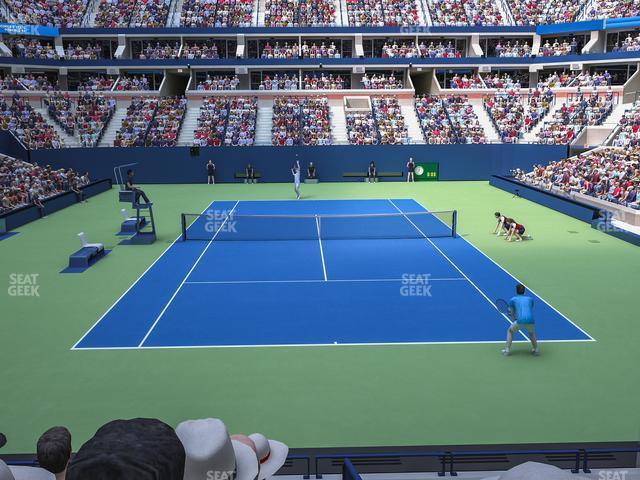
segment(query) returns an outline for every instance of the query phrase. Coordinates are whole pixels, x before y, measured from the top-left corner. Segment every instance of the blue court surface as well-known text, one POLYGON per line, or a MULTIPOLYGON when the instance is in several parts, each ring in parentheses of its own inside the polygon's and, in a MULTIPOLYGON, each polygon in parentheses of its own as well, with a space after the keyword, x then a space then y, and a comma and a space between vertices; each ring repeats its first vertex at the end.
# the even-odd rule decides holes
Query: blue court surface
MULTIPOLYGON (((445 216, 426 214, 426 209, 412 199, 378 200, 225 201, 212 203, 206 212, 226 212, 232 215, 221 222, 216 215, 211 229, 203 216, 188 224, 187 232, 200 240, 176 240, 72 348, 77 349, 279 346, 504 342, 509 320, 494 307, 494 300, 513 296, 517 280, 463 238, 451 236, 445 216)), ((593 341, 590 336, 558 311, 536 295, 534 308, 539 341, 593 341)), ((521 333, 520 341, 528 340, 521 333)))

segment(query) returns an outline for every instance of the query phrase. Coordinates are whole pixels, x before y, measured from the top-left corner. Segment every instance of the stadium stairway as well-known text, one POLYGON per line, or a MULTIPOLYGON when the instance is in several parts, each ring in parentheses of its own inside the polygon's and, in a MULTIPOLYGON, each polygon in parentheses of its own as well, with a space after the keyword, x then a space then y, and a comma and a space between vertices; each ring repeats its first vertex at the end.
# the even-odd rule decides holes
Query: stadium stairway
POLYGON ((257 14, 257 26, 261 26, 260 27, 264 26, 265 8, 265 0, 257 0, 254 4, 254 9, 256 10, 257 14))
POLYGON ((179 27, 180 25, 181 16, 182 8, 185 0, 173 0, 173 4, 172 6, 174 9, 171 14, 171 18, 168 19, 167 25, 170 27, 179 27))
POLYGON ((556 101, 551 107, 549 111, 545 117, 541 119, 535 127, 531 131, 524 133, 522 138, 522 142, 529 143, 536 143, 539 132, 541 131, 545 123, 552 119, 554 114, 556 110, 562 106, 562 102, 556 101))
POLYGON ((489 115, 482 104, 472 104, 473 108, 478 118, 479 122, 485 133, 486 138, 488 143, 501 143, 500 136, 491 119, 489 115))
POLYGON ((400 104, 401 112, 405 120, 411 144, 425 144, 424 132, 420 126, 416 113, 413 99, 401 99, 400 104))
POLYGON ((47 108, 34 108, 33 111, 40 113, 42 117, 46 119, 48 124, 52 125, 54 129, 61 139, 63 139, 66 147, 75 148, 79 147, 80 143, 78 139, 75 135, 68 135, 60 126, 48 112, 47 108))
POLYGON ((332 140, 332 145, 347 145, 348 143, 347 131, 345 114, 343 105, 341 100, 334 102, 333 100, 329 100, 330 104, 330 117, 332 140))
POLYGON ((123 119, 125 118, 127 113, 127 109, 125 105, 118 105, 108 126, 98 146, 101 147, 113 147, 113 143, 115 139, 117 132, 121 128, 123 119))
POLYGON ((85 14, 86 22, 87 27, 95 27, 95 20, 97 16, 99 10, 100 0, 91 0, 87 7, 87 13, 85 14))
POLYGON ((190 102, 183 120, 183 122, 177 143, 178 146, 189 146, 193 145, 195 131, 198 125, 198 120, 200 113, 200 107, 203 102, 194 103, 196 102, 190 102))
POLYGON ((260 99, 258 102, 258 106, 256 122, 255 144, 258 145, 268 146, 272 145, 272 133, 273 111, 273 99, 260 99))

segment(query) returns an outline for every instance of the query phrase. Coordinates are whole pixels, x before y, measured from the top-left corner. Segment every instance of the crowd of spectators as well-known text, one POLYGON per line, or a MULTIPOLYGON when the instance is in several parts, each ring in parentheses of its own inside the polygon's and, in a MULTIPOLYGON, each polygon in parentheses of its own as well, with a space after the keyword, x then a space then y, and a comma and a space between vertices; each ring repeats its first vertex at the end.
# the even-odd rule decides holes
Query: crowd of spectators
POLYGON ((259 86, 259 90, 297 90, 299 80, 296 74, 281 74, 276 73, 273 75, 264 74, 259 86))
POLYGON ((636 209, 640 209, 640 164, 638 159, 640 154, 640 148, 635 146, 626 148, 610 148, 584 153, 574 157, 558 161, 552 161, 546 166, 536 164, 530 173, 519 173, 517 179, 548 190, 556 189, 565 193, 578 193, 636 209))
POLYGON ((196 89, 199 91, 232 90, 237 90, 240 83, 240 81, 237 75, 211 75, 207 74, 206 78, 198 82, 196 89))
POLYGON ((613 146, 626 147, 635 147, 640 146, 640 101, 635 101, 628 110, 626 110, 619 122, 619 130, 613 141, 613 146))
POLYGON ((330 113, 328 99, 324 97, 309 98, 291 97, 279 97, 274 99, 272 129, 272 145, 276 146, 317 145, 331 145, 330 113))
POLYGON ((550 90, 546 93, 542 93, 538 90, 532 95, 525 97, 513 90, 498 91, 494 96, 487 96, 484 100, 484 107, 492 120, 498 132, 503 143, 517 143, 522 137, 524 133, 528 132, 540 122, 549 111, 553 96, 550 90))
POLYGON ((427 144, 450 144, 459 143, 456 133, 452 126, 442 98, 438 96, 430 95, 422 95, 421 97, 417 97, 415 101, 416 114, 427 144))
POLYGON ((345 116, 347 129, 348 140, 351 145, 375 145, 379 143, 377 130, 375 120, 371 111, 367 111, 365 112, 347 112, 345 116))
POLYGON ((301 0, 294 2, 287 0, 265 0, 264 27, 328 27, 335 26, 335 14, 336 8, 333 0, 301 0))
POLYGON ((381 53, 381 58, 462 58, 462 52, 458 51, 451 40, 446 46, 441 41, 436 44, 431 41, 428 45, 423 41, 418 45, 413 41, 409 42, 404 42, 400 45, 394 42, 393 44, 385 43, 382 48, 381 53))
POLYGON ((18 78, 17 78, 12 75, 4 75, 0 73, 0 91, 11 90, 15 91, 20 90, 26 90, 26 87, 20 82, 18 78))
POLYGON ((64 49, 65 55, 65 59, 70 60, 96 60, 102 58, 102 48, 100 44, 89 41, 76 41, 68 44, 64 49))
POLYGON ((50 91, 56 88, 58 83, 54 84, 44 75, 37 74, 35 75, 30 73, 28 74, 24 74, 18 77, 19 82, 28 90, 33 91, 50 91))
POLYGON ((254 142, 257 111, 257 97, 213 97, 206 99, 201 107, 194 138, 194 145, 201 146, 251 146, 254 142))
POLYGON ((373 74, 370 76, 365 73, 361 80, 363 90, 364 89, 403 89, 403 81, 401 77, 396 77, 394 73, 388 74, 373 74))
POLYGON ((295 43, 289 44, 289 42, 285 42, 282 46, 277 40, 273 46, 268 40, 262 49, 261 56, 262 59, 291 59, 298 58, 299 54, 299 46, 295 43))
POLYGON ((398 99, 393 97, 377 97, 372 99, 372 107, 377 128, 379 135, 379 144, 397 145, 409 144, 409 139, 408 132, 398 99))
POLYGON ((546 76, 538 80, 538 88, 550 88, 567 87, 575 80, 576 76, 576 72, 569 72, 563 71, 559 73, 555 71, 553 73, 546 76))
POLYGON ((504 19, 497 2, 489 0, 427 0, 428 8, 434 25, 443 26, 495 26, 504 24, 504 19))
POLYGON ((640 33, 634 37, 629 33, 626 38, 622 41, 622 44, 616 43, 611 50, 613 52, 619 52, 640 51, 640 33))
POLYGON ((201 40, 191 40, 185 41, 182 52, 182 57, 188 59, 215 59, 224 58, 225 54, 221 56, 218 46, 215 41, 208 39, 203 39, 201 40))
POLYGON ((137 57, 142 60, 168 59, 178 59, 180 56, 180 41, 158 40, 154 42, 150 41, 145 44, 137 57))
POLYGON ((443 102, 453 127, 456 131, 458 137, 459 143, 474 144, 482 144, 486 143, 486 138, 485 133, 473 108, 466 95, 452 94, 446 97, 443 102))
POLYGON ((80 27, 88 4, 88 0, 5 0, 4 2, 10 11, 16 19, 15 23, 26 25, 39 25, 61 27, 65 28, 80 27))
POLYGON ((11 36, 4 39, 4 43, 10 48, 14 57, 28 58, 31 59, 44 59, 46 60, 59 58, 54 46, 51 42, 32 37, 30 38, 22 36, 11 36))
POLYGON ((21 98, 18 94, 14 94, 10 104, 4 97, 0 95, 0 129, 7 131, 12 131, 27 148, 33 150, 37 149, 58 148, 64 147, 64 142, 58 135, 52 126, 46 121, 42 115, 34 110, 27 99, 21 98))
POLYGON ((39 205, 41 201, 58 194, 87 185, 89 181, 88 174, 81 175, 71 169, 67 170, 62 169, 54 170, 50 166, 44 167, 17 159, 9 157, 0 157, 0 213, 5 213, 18 208, 34 204, 39 205))
POLYGON ((146 146, 155 147, 172 147, 176 146, 178 137, 187 107, 187 101, 186 97, 166 97, 158 99, 157 104, 154 110, 154 117, 150 124, 145 143, 146 146))
POLYGON ((114 28, 123 27, 146 28, 158 28, 166 26, 166 24, 171 4, 171 0, 100 0, 97 14, 95 20, 95 26, 114 28))
POLYGON ((116 91, 147 91, 151 90, 151 86, 149 78, 145 74, 139 75, 135 75, 121 74, 116 86, 116 91))
POLYGON ((325 42, 321 42, 321 44, 317 46, 316 42, 312 42, 310 46, 306 40, 302 42, 301 51, 303 58, 310 58, 314 59, 327 58, 341 58, 341 54, 334 43, 332 42, 327 46, 325 42))
POLYGON ((521 43, 517 39, 513 44, 509 41, 503 44, 500 40, 495 47, 495 57, 501 57, 518 58, 531 57, 531 46, 527 41, 521 43))
POLYGON ((550 24, 570 22, 574 21, 583 3, 583 0, 568 0, 561 2, 542 2, 535 0, 507 0, 514 19, 514 23, 519 26, 533 26, 541 24, 550 24))
POLYGON ((602 94, 593 91, 589 96, 578 90, 575 98, 568 102, 564 103, 554 113, 552 120, 546 123, 538 134, 538 139, 539 143, 548 144, 568 144, 575 139, 575 137, 586 125, 600 125, 612 111, 613 105, 613 94, 609 91, 602 94))
POLYGON ((368 26, 374 27, 393 26, 407 26, 416 25, 420 23, 417 6, 415 0, 346 0, 347 14, 349 26, 359 27, 368 26))
POLYGON ((518 90, 522 87, 522 83, 526 79, 516 74, 512 74, 506 73, 501 74, 495 73, 497 74, 489 74, 483 77, 483 80, 487 88, 518 90))
POLYGON ((115 137, 114 142, 114 147, 141 147, 145 146, 145 140, 148 129, 154 116, 155 110, 157 106, 158 98, 154 97, 145 98, 141 97, 134 97, 131 103, 127 109, 126 117, 122 120, 122 124, 115 137))
POLYGON ((254 2, 254 0, 184 0, 181 15, 181 26, 186 27, 214 28, 237 27, 247 27, 251 26, 254 2))
POLYGON ((44 99, 49 114, 68 135, 73 136, 77 135, 80 145, 84 147, 95 147, 98 143, 105 128, 112 116, 116 106, 116 101, 112 98, 107 98, 101 93, 88 92, 79 96, 77 100, 75 110, 68 92, 62 93, 58 92, 50 95, 44 99))
POLYGON ((340 75, 320 73, 315 72, 311 74, 308 73, 304 75, 302 82, 303 82, 303 89, 308 90, 340 90, 348 88, 345 78, 340 75))
POLYGON ((556 56, 575 55, 580 54, 578 47, 578 43, 576 39, 572 37, 571 41, 567 40, 560 41, 556 38, 552 43, 547 39, 544 44, 541 45, 538 56, 549 57, 556 56))
POLYGON ((80 82, 77 89, 79 91, 84 91, 88 92, 95 91, 111 91, 115 82, 115 78, 111 76, 101 75, 92 75, 87 77, 80 82))
POLYGON ((574 81, 569 84, 569 86, 576 87, 597 87, 610 86, 612 83, 612 76, 607 69, 599 72, 595 71, 592 74, 588 71, 584 71, 580 73, 575 77, 574 81))
POLYGON ((474 74, 470 76, 463 74, 462 76, 455 74, 449 81, 449 88, 454 89, 467 89, 486 88, 479 74, 474 74))
POLYGON ((637 1, 605 0, 595 0, 590 4, 590 8, 586 13, 586 19, 616 18, 631 17, 640 15, 640 5, 637 1))
POLYGON ((294 146, 300 144, 301 112, 300 98, 296 97, 275 97, 272 109, 273 113, 272 126, 272 145, 277 146, 294 146))

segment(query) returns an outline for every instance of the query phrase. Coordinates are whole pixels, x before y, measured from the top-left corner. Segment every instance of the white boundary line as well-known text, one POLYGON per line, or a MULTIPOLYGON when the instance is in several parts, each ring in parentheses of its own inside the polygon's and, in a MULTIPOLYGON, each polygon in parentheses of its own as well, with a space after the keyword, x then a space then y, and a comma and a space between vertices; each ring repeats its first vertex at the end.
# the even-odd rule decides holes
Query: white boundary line
MULTIPOLYGON (((405 218, 424 238, 434 248, 475 288, 503 318, 509 322, 512 326, 514 322, 504 314, 500 312, 494 302, 470 279, 468 277, 445 253, 429 238, 424 233, 391 199, 387 199, 405 218)), ((526 340, 530 340, 520 329, 519 332, 526 340)))
MULTIPOLYGON (((598 341, 589 334, 565 315, 558 310, 541 296, 527 286, 528 290, 549 307, 590 339, 588 340, 574 340, 577 341, 598 341)), ((464 237, 460 236, 460 238, 489 260, 519 283, 524 284, 517 278, 476 246, 464 237)), ((409 199, 411 200, 424 209, 427 210, 425 207, 414 199, 409 199)), ((568 341, 567 339, 562 341, 568 341)))
POLYGON ((321 237, 320 222, 318 215, 315 215, 316 227, 317 227, 318 239, 323 270, 324 280, 324 282, 328 280, 323 248, 321 237))
MULTIPOLYGON (((331 279, 323 280, 311 279, 289 280, 249 280, 227 281, 199 281, 185 282, 185 285, 212 284, 250 284, 295 283, 354 283, 377 282, 402 282, 407 280, 400 278, 389 278, 385 279, 331 279)), ((433 278, 429 277, 428 281, 467 281, 467 279, 462 277, 440 278, 433 278)))
POLYGON ((212 244, 215 239, 233 213, 239 202, 238 200, 228 214, 225 219, 220 225, 199 256, 194 263, 191 268, 167 303, 143 338, 139 343, 138 348, 141 348, 160 320, 186 282, 188 278, 195 269, 212 244))
MULTIPOLYGON (((75 349, 79 351, 122 350, 152 350, 175 349, 194 349, 217 348, 276 348, 290 347, 294 348, 307 347, 342 347, 346 346, 351 347, 388 346, 410 346, 433 345, 472 345, 476 344, 483 345, 504 345, 505 340, 481 340, 479 341, 443 341, 421 342, 398 342, 394 343, 390 342, 385 343, 381 342, 375 343, 344 343, 334 344, 330 343, 320 344, 269 344, 247 345, 198 345, 186 346, 180 345, 170 346, 114 347, 82 347, 75 349)), ((538 343, 584 343, 585 340, 539 340, 538 343)), ((528 344, 528 340, 513 340, 517 344, 528 344)))
MULTIPOLYGON (((74 351, 77 347, 93 330, 103 319, 125 296, 145 275, 175 244, 182 236, 182 232, 149 266, 125 291, 89 329, 82 336, 70 349, 74 351)), ((202 212, 201 215, 205 214, 215 202, 215 201, 209 204, 202 212)))

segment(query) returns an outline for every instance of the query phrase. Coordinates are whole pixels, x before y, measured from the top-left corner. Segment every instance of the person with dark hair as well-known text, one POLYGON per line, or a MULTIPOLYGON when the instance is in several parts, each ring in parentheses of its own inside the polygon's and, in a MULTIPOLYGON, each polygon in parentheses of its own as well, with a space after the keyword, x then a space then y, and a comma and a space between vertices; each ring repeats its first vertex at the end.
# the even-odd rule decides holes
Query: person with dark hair
POLYGON ((292 166, 291 172, 293 176, 294 182, 294 191, 296 194, 296 198, 298 201, 301 197, 300 188, 300 166, 299 161, 295 161, 297 162, 292 166))
POLYGON ((71 443, 71 435, 68 429, 64 427, 59 426, 51 428, 43 433, 37 441, 37 457, 39 465, 44 469, 55 475, 56 480, 65 480, 67 468, 71 457, 72 450, 71 443))
POLYGON ((134 203, 138 203, 140 197, 142 197, 147 205, 152 205, 149 199, 146 195, 144 191, 137 187, 133 183, 134 172, 131 168, 127 171, 126 190, 131 190, 134 194, 134 203))
POLYGON ((377 172, 375 164, 373 161, 371 161, 368 168, 367 173, 367 181, 370 182, 375 182, 377 177, 377 172))
POLYGON ((525 286, 520 283, 516 285, 516 296, 512 297, 509 302, 509 313, 513 321, 507 332, 506 346, 502 351, 503 355, 509 356, 511 352, 511 347, 513 338, 513 334, 525 330, 527 333, 532 345, 532 355, 539 355, 537 340, 535 333, 535 324, 533 312, 534 303, 532 297, 525 294, 525 286))
POLYGON ((208 181, 206 182, 209 184, 215 184, 215 176, 214 178, 216 168, 214 163, 210 159, 206 165, 208 181))
POLYGON ((246 182, 249 183, 255 183, 255 171, 252 165, 248 164, 246 168, 245 167, 246 182))
POLYGON ((493 233, 499 236, 504 232, 505 235, 508 235, 511 228, 512 224, 516 224, 514 220, 501 214, 500 212, 495 212, 494 215, 497 220, 497 224, 495 229, 493 233))
POLYGON ((316 179, 316 168, 312 161, 310 162, 308 166, 307 173, 307 178, 310 179, 316 179))

